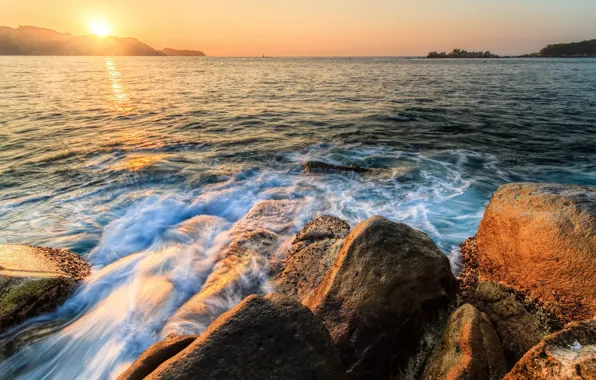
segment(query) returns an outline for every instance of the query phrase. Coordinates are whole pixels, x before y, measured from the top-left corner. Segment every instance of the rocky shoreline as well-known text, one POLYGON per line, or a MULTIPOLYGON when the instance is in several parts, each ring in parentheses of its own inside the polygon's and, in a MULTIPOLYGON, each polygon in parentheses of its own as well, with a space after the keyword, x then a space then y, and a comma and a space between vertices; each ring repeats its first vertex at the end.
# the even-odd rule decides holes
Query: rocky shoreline
MULTIPOLYGON (((287 248, 282 261, 274 258, 276 232, 249 227, 241 220, 233 229, 234 240, 222 255, 226 261, 216 269, 231 278, 242 263, 259 251, 267 262, 274 293, 263 296, 261 289, 245 289, 247 297, 240 304, 216 318, 201 335, 172 335, 148 348, 118 379, 404 379, 596 379, 596 187, 546 184, 516 183, 501 186, 493 196, 475 236, 462 243, 462 271, 456 279, 447 258, 427 235, 406 225, 375 216, 353 227, 333 216, 319 216, 306 225, 287 248)), ((13 326, 26 318, 55 307, 68 296, 78 281, 90 271, 75 254, 34 254, 42 248, 27 248, 32 262, 57 280, 68 283, 56 298, 44 296, 55 287, 22 299, 35 307, 6 308, 11 288, 4 284, 21 284, 13 278, 15 259, 8 252, 18 246, 0 246, 0 277, 3 327, 13 326)), ((217 281, 207 281, 207 292, 198 293, 174 315, 204 317, 204 299, 219 290, 217 281)), ((266 201, 257 205, 248 217, 280 217, 279 210, 295 206, 289 201, 266 201)), ((307 171, 351 171, 351 167, 326 166, 316 163, 306 167, 307 171)), ((39 281, 30 272, 27 281, 39 281)))

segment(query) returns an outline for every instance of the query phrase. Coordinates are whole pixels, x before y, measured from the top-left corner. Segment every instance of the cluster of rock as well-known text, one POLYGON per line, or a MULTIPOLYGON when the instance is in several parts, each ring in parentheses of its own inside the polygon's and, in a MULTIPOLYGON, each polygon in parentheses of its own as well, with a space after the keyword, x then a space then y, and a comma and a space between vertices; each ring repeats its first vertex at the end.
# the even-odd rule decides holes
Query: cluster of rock
POLYGON ((596 188, 570 185, 522 183, 513 183, 500 187, 490 201, 476 235, 462 244, 464 268, 460 276, 461 300, 472 304, 487 317, 500 338, 508 369, 515 367, 504 378, 509 379, 596 379, 596 334, 594 318, 596 313, 596 188))
MULTIPOLYGON (((448 259, 427 235, 408 226, 377 216, 360 223, 351 230, 346 222, 331 216, 316 217, 294 239, 281 264, 271 260, 269 277, 277 293, 262 296, 257 294, 248 295, 240 304, 216 318, 201 335, 173 335, 149 348, 118 379, 338 379, 583 379, 596 378, 596 328, 594 300, 596 280, 596 189, 588 187, 527 184, 512 184, 501 187, 492 199, 476 236, 463 244, 464 269, 458 281, 452 273, 448 259)), ((271 248, 272 231, 248 230, 239 222, 236 227, 240 238, 227 257, 243 258, 245 249, 271 248)), ((273 216, 266 204, 261 204, 254 212, 273 216)))

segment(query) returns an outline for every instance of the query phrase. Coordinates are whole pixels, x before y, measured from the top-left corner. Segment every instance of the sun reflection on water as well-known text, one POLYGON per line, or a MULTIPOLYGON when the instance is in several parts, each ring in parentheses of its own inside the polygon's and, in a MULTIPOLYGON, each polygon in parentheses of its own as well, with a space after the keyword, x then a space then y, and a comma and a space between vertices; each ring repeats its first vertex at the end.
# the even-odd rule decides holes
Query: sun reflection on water
POLYGON ((112 103, 112 108, 118 112, 123 113, 127 113, 133 111, 133 106, 129 96, 124 86, 121 81, 121 74, 117 66, 116 61, 112 58, 106 58, 106 65, 108 76, 110 80, 111 84, 111 88, 113 92, 112 103))
POLYGON ((116 169, 123 169, 128 171, 133 172, 139 171, 160 161, 164 159, 168 155, 162 154, 134 154, 127 157, 121 164, 116 166, 116 169))

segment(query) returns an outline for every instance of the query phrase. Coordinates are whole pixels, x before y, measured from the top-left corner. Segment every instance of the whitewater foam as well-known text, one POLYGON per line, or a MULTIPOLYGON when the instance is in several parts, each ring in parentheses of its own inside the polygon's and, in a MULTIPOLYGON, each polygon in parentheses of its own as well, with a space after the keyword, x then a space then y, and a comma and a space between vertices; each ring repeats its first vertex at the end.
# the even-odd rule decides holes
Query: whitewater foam
MULTIPOLYGON (((183 193, 165 189, 155 189, 144 196, 140 193, 123 207, 113 212, 111 221, 106 224, 97 245, 88 256, 94 271, 71 298, 56 311, 33 319, 20 327, 21 333, 28 328, 28 334, 56 320, 64 321, 64 327, 57 327, 55 332, 24 349, 0 365, 0 371, 20 379, 81 378, 108 379, 122 371, 147 347, 171 333, 200 333, 220 314, 237 304, 249 293, 267 293, 275 290, 267 278, 268 268, 282 256, 292 236, 315 215, 327 214, 346 219, 351 225, 377 214, 406 223, 429 234, 452 259, 452 264, 457 267, 457 245, 479 219, 479 214, 467 215, 468 220, 461 224, 456 211, 444 221, 445 210, 454 207, 455 202, 477 202, 460 199, 472 182, 462 177, 460 166, 465 164, 465 157, 441 161, 418 154, 393 153, 387 149, 366 149, 356 146, 341 148, 325 146, 311 150, 308 156, 332 162, 350 154, 354 161, 365 164, 372 163, 380 156, 394 168, 381 168, 366 178, 338 174, 306 175, 297 170, 240 170, 229 179, 183 193), (269 250, 262 250, 246 233, 270 233, 273 240, 269 250), (194 296, 197 301, 189 313, 183 308, 194 296), (226 254, 230 249, 235 250, 233 256, 226 254)), ((289 159, 297 168, 305 157, 293 154, 289 159)), ((2 339, 18 340, 19 328, 2 339)), ((78 201, 87 202, 83 196, 78 201)))

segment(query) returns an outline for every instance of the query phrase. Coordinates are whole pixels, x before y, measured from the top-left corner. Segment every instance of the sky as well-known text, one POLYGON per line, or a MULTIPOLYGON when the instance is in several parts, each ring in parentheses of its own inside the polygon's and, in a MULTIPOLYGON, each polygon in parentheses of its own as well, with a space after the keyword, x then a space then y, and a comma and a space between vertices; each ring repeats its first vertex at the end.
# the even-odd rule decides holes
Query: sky
POLYGON ((450 51, 454 48, 483 51, 490 50, 494 53, 505 55, 535 52, 549 43, 569 42, 596 38, 596 0, 166 0, 0 0, 0 25, 15 27, 22 25, 33 25, 76 34, 90 34, 90 24, 103 19, 111 25, 111 34, 121 37, 135 37, 155 48, 198 49, 212 56, 254 56, 264 54, 271 56, 412 56, 425 55, 430 51, 450 51))

